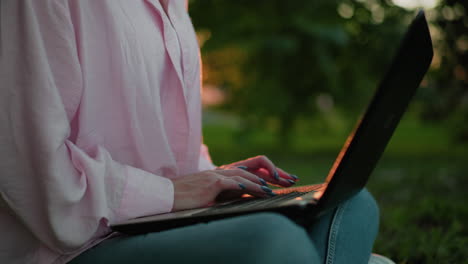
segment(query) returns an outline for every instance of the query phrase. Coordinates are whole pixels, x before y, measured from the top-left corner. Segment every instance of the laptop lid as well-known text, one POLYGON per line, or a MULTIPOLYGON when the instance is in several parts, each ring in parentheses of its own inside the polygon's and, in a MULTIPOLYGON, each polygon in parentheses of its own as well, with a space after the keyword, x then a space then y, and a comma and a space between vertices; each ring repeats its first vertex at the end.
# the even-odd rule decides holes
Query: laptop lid
POLYGON ((377 89, 364 115, 358 122, 354 131, 350 134, 327 176, 326 182, 328 186, 318 202, 318 211, 322 213, 337 206, 341 202, 349 198, 361 190, 367 182, 371 173, 375 167, 401 118, 430 65, 433 55, 433 50, 429 31, 424 12, 420 10, 409 27, 389 68, 377 89))

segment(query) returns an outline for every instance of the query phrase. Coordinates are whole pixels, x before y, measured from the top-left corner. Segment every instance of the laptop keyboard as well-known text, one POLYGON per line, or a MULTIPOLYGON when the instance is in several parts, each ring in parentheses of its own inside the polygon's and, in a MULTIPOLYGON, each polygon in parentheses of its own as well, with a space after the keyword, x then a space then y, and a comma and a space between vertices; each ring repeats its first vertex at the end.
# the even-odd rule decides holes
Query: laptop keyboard
POLYGON ((200 216, 209 215, 214 213, 219 214, 233 212, 240 210, 251 210, 262 209, 289 200, 296 198, 305 194, 313 190, 309 190, 305 192, 299 192, 295 191, 283 194, 278 195, 273 197, 261 198, 248 198, 232 202, 231 203, 214 206, 202 212, 194 214, 193 216, 200 216))

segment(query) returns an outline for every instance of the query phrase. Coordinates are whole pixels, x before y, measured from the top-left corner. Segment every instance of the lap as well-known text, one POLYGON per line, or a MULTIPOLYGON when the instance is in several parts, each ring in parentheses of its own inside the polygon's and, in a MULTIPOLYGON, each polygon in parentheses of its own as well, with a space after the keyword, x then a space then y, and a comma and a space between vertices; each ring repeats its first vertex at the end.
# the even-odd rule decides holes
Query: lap
POLYGON ((272 213, 261 213, 237 217, 160 232, 142 235, 117 237, 106 241, 82 254, 72 261, 71 264, 90 263, 127 263, 136 262, 144 264, 149 263, 258 263, 323 263, 326 258, 331 259, 333 263, 338 263, 357 246, 358 250, 353 252, 355 259, 365 259, 365 255, 369 256, 375 234, 365 228, 376 224, 372 217, 363 217, 376 210, 373 198, 364 190, 332 212, 328 213, 310 226, 306 230, 283 216, 272 213), (361 246, 354 245, 363 238, 366 244, 361 246), (340 230, 337 236, 332 236, 331 230, 340 230), (334 248, 331 252, 330 245, 334 248))
POLYGON ((161 232, 135 236, 119 237, 106 241, 97 247, 86 252, 73 261, 74 264, 83 263, 129 263, 134 262, 145 263, 259 263, 259 261, 267 263, 299 263, 309 259, 313 260, 317 258, 312 250, 301 250, 302 247, 311 248, 311 242, 304 229, 281 215, 270 213, 259 213, 216 221, 205 224, 200 224, 161 232))

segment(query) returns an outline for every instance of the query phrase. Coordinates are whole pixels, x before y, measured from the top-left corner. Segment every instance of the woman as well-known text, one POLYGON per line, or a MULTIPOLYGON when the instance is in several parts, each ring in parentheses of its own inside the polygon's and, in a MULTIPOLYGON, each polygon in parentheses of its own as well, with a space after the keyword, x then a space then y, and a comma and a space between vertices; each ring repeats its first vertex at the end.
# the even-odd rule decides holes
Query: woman
POLYGON ((368 261, 378 225, 378 210, 372 197, 365 190, 306 229, 277 214, 256 214, 140 236, 125 237, 110 232, 109 224, 136 217, 210 205, 221 192, 246 193, 261 197, 271 195, 269 189, 263 186, 265 181, 282 186, 291 186, 297 178, 279 169, 265 157, 261 156, 216 168, 211 162, 206 148, 201 141, 200 82, 199 52, 195 35, 183 0, 95 0, 91 1, 41 0, 1 0, 1 86, 0 232, 0 263, 126 263, 132 261, 143 263, 215 262, 238 263, 364 263, 368 261), (236 168, 245 165, 247 170, 236 168))

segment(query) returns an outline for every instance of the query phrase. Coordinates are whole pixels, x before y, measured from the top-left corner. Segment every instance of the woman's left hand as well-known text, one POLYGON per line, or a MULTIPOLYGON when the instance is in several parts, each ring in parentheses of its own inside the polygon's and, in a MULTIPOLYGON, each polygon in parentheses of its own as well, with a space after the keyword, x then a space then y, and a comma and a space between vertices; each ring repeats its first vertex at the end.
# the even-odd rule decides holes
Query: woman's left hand
POLYGON ((296 183, 298 177, 294 175, 288 173, 278 168, 264 155, 254 157, 218 167, 218 169, 227 169, 238 168, 243 169, 263 179, 267 182, 273 185, 284 187, 289 187, 296 183))

